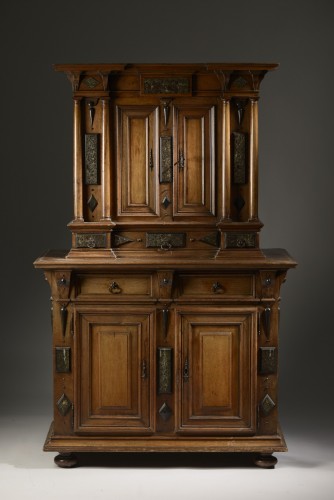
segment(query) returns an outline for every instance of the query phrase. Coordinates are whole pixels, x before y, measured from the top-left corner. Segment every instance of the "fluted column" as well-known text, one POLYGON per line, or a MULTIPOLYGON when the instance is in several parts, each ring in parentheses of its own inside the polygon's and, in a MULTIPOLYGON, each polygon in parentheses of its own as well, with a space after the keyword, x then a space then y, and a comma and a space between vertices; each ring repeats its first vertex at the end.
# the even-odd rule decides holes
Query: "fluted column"
POLYGON ((102 149, 101 170, 102 192, 102 220, 111 220, 111 178, 110 151, 110 119, 109 104, 110 100, 109 97, 102 97, 102 149))
POLYGON ((222 220, 226 220, 230 219, 231 201, 231 160, 230 133, 230 99, 222 99, 222 140, 223 144, 222 153, 222 220))
POLYGON ((249 155, 250 161, 249 184, 249 220, 258 220, 258 99, 251 98, 250 101, 251 105, 250 122, 250 150, 249 155))
POLYGON ((75 97, 74 100, 74 146, 73 150, 74 182, 74 219, 78 221, 84 221, 83 212, 83 187, 82 142, 82 133, 81 126, 82 122, 81 111, 81 98, 75 97))

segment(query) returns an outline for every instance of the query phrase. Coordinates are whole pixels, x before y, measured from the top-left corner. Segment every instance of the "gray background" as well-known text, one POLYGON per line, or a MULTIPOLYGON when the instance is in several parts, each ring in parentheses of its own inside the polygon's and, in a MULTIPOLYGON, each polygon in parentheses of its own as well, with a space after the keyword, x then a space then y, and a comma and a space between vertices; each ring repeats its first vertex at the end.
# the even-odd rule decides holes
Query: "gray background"
POLYGON ((121 1, 94 0, 22 1, 3 4, 1 11, 1 102, 0 106, 1 148, 1 317, 0 414, 51 413, 51 337, 48 284, 44 283, 42 273, 33 269, 32 262, 48 248, 66 248, 70 246, 70 234, 65 225, 72 219, 72 103, 70 85, 65 76, 53 72, 52 63, 130 62, 280 62, 280 69, 268 74, 262 84, 260 106, 260 216, 265 225, 262 231, 262 247, 284 247, 300 262, 297 270, 290 271, 283 289, 280 358, 280 410, 283 426, 288 428, 325 429, 333 419, 333 378, 332 365, 334 341, 332 309, 333 265, 333 102, 332 90, 334 84, 333 1, 327 1, 212 0, 200 1, 121 1))

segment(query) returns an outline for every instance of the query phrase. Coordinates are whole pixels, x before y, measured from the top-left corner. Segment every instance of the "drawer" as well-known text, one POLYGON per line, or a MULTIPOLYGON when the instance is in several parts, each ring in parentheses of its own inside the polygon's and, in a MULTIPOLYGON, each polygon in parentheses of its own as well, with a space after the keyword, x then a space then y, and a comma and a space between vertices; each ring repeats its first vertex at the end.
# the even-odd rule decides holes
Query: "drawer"
POLYGON ((185 275, 180 275, 180 297, 195 297, 199 296, 203 297, 207 296, 213 298, 255 296, 254 275, 228 274, 230 275, 224 274, 219 275, 215 274, 208 275, 208 274, 203 275, 199 274, 194 275, 189 274, 185 275))
POLYGON ((131 297, 131 296, 148 298, 152 297, 152 276, 148 274, 134 274, 128 275, 120 274, 98 275, 93 275, 79 275, 77 281, 77 296, 96 296, 112 298, 131 297))

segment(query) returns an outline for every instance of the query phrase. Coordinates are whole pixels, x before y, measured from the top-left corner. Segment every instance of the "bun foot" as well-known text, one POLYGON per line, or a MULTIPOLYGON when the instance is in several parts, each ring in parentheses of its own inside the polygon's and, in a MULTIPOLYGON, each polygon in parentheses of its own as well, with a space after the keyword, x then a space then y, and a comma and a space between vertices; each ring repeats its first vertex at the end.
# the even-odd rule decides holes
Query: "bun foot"
POLYGON ((70 453, 64 453, 57 455, 54 459, 55 464, 60 467, 63 468, 73 468, 77 466, 78 462, 77 458, 74 454, 70 453))
POLYGON ((261 468, 272 469, 274 469, 277 462, 277 458, 270 454, 260 454, 255 457, 254 461, 255 465, 261 468))

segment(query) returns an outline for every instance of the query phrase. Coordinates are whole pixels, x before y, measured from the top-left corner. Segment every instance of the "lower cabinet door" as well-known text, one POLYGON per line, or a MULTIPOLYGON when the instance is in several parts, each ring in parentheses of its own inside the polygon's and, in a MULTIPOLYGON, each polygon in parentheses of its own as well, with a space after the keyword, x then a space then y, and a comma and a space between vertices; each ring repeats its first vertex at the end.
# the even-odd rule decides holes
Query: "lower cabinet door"
POLYGON ((75 420, 75 431, 89 433, 119 434, 146 433, 151 432, 150 383, 151 354, 150 339, 153 328, 153 322, 154 314, 152 310, 135 313, 123 307, 122 312, 113 312, 103 309, 99 310, 95 307, 77 310, 76 319, 76 369, 77 379, 76 383, 75 420))
POLYGON ((201 312, 179 312, 179 325, 181 352, 181 388, 179 405, 178 432, 184 433, 222 435, 254 434, 256 429, 256 400, 255 396, 256 382, 256 313, 254 309, 225 310, 221 308, 208 310, 201 312))

